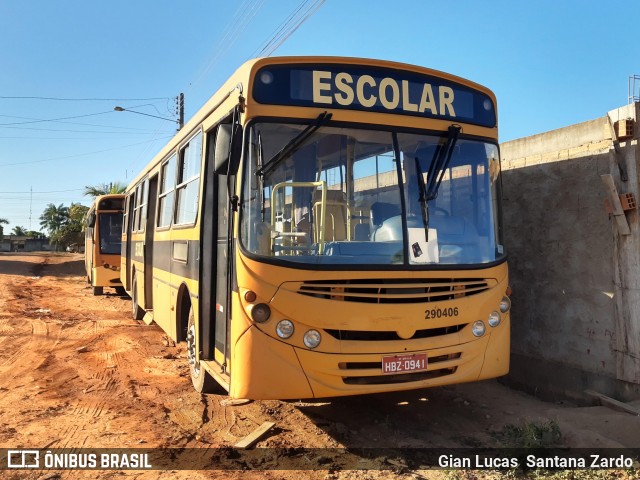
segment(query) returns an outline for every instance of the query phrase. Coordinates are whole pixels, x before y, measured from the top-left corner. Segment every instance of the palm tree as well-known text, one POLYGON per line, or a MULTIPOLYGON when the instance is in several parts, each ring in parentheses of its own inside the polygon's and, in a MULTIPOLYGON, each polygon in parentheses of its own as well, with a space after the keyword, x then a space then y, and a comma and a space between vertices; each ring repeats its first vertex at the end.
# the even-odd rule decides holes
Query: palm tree
POLYGON ((56 250, 57 252, 59 242, 56 238, 61 229, 69 222, 69 209, 62 204, 56 207, 56 205, 49 203, 40 217, 40 225, 48 230, 51 237, 56 245, 56 250))
POLYGON ((39 231, 35 231, 31 230, 26 232, 26 236, 30 238, 37 239, 42 239, 46 238, 46 235, 43 233, 39 231))
POLYGON ((0 240, 4 239, 3 238, 3 224, 8 224, 9 222, 9 221, 3 218, 0 218, 0 240))
POLYGON ((40 225, 48 230, 50 235, 52 235, 57 232, 68 222, 69 216, 69 209, 61 204, 57 207, 53 204, 49 203, 40 217, 40 225))
POLYGON ((110 194, 117 194, 124 193, 127 187, 126 184, 117 181, 115 182, 111 182, 107 184, 106 183, 93 186, 85 186, 83 193, 85 196, 89 196, 96 197, 101 195, 110 194))
POLYGON ((23 227, 19 226, 16 226, 13 228, 12 235, 19 236, 28 236, 28 234, 27 230, 23 227))

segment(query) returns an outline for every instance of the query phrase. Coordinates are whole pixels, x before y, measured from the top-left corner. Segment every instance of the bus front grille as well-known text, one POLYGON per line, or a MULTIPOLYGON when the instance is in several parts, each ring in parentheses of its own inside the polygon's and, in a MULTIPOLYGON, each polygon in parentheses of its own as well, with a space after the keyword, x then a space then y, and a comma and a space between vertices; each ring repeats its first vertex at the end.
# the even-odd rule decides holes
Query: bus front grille
POLYGON ((406 304, 432 302, 456 299, 481 293, 489 289, 489 281, 485 279, 362 279, 358 280, 324 280, 301 282, 297 293, 317 298, 364 303, 391 304, 406 304))
MULTIPOLYGON (((328 334, 337 340, 352 341, 385 341, 404 340, 394 331, 364 331, 346 330, 324 329, 328 334)), ((415 339, 430 338, 449 334, 456 333, 463 329, 468 324, 462 324, 430 329, 417 330, 410 339, 415 339)))

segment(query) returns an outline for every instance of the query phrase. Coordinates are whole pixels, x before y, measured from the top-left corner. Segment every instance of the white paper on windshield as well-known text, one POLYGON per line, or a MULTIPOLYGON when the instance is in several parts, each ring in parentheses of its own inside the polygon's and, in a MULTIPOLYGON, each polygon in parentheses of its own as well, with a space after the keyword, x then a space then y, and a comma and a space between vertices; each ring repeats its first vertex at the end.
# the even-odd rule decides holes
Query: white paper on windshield
POLYGON ((429 241, 425 241, 425 228, 409 228, 409 249, 410 259, 412 263, 438 263, 439 259, 437 235, 437 230, 429 227, 428 234, 429 241))

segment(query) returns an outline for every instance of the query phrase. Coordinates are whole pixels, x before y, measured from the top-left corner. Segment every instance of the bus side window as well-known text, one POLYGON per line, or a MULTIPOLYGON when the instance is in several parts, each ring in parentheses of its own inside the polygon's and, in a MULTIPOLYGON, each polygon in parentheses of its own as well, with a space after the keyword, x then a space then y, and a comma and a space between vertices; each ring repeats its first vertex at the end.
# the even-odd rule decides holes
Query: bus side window
POLYGON ((179 225, 182 224, 190 224, 195 222, 198 210, 199 192, 199 182, 201 165, 202 145, 202 135, 199 131, 181 151, 180 155, 178 171, 178 183, 176 187, 177 197, 177 206, 175 214, 175 223, 179 225))
POLYGON ((176 161, 177 157, 174 153, 161 167, 161 182, 159 192, 159 210, 157 222, 157 227, 167 227, 171 225, 171 220, 173 215, 173 211, 176 177, 176 161))

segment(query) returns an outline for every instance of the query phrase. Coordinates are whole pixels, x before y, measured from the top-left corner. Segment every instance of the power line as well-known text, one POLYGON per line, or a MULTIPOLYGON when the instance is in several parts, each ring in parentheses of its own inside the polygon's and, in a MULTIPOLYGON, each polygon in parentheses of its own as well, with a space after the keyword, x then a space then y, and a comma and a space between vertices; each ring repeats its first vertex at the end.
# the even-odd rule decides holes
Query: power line
POLYGON ((76 191, 81 191, 84 189, 78 189, 57 190, 49 191, 0 191, 0 194, 13 194, 32 193, 40 194, 57 193, 76 191))
POLYGON ((214 53, 202 71, 190 85, 190 87, 200 82, 205 75, 207 75, 221 57, 229 51, 249 22, 257 13, 262 6, 265 0, 243 0, 235 12, 231 20, 227 25, 223 32, 222 36, 214 44, 214 53))
POLYGON ((52 97, 30 96, 0 96, 0 99, 21 99, 40 100, 63 101, 140 101, 163 100, 170 100, 170 97, 139 98, 68 98, 52 97))
POLYGON ((145 129, 140 129, 132 127, 109 126, 105 125, 82 124, 70 122, 58 122, 61 123, 67 123, 81 125, 109 128, 121 128, 131 130, 138 130, 138 132, 130 132, 122 131, 110 132, 106 131, 84 130, 62 129, 41 128, 8 126, 0 127, 1 128, 24 130, 59 132, 76 133, 95 133, 118 134, 130 134, 134 135, 143 134, 155 134, 158 132, 145 129))
MULTIPOLYGON (((81 141, 88 141, 105 140, 105 137, 85 137, 71 136, 67 137, 59 136, 18 136, 8 136, 0 135, 0 139, 15 140, 62 140, 66 141, 71 140, 80 142, 81 141)), ((70 132, 87 133, 119 134, 125 135, 148 136, 156 135, 159 132, 146 132, 142 133, 134 132, 103 132, 75 130, 70 132)), ((168 134, 171 132, 161 132, 168 134)), ((108 140, 114 140, 112 138, 108 140)))
POLYGON ((79 118, 94 116, 103 115, 108 113, 112 113, 112 109, 108 111, 72 116, 64 117, 49 119, 42 119, 32 120, 21 122, 0 123, 0 126, 5 126, 20 125, 38 123, 51 122, 55 122, 59 121, 64 120, 79 118))
POLYGON ((266 43, 256 56, 269 56, 273 53, 310 17, 324 4, 325 0, 313 0, 313 4, 308 0, 304 0, 298 7, 285 21, 266 43))
MULTIPOLYGON (((100 112, 66 117, 47 119, 41 119, 37 118, 12 115, 0 115, 0 117, 26 120, 22 122, 14 122, 0 123, 0 128, 21 128, 14 125, 20 125, 49 122, 85 126, 89 126, 106 128, 130 130, 137 130, 144 131, 144 129, 129 127, 106 125, 93 124, 77 122, 66 122, 62 120, 101 115, 108 113, 114 113, 110 110, 106 112, 100 112)), ((150 106, 160 113, 157 108, 153 103, 144 103, 146 104, 135 105, 127 108, 138 108, 150 106)))
MULTIPOLYGON (((121 149, 144 144, 151 143, 148 141, 126 145, 112 148, 108 149, 91 152, 60 157, 56 157, 48 159, 37 160, 31 161, 10 163, 0 164, 0 167, 23 165, 53 161, 62 160, 79 157, 92 155, 121 149)), ((151 141, 152 142, 159 140, 161 138, 151 141)), ((168 138, 172 136, 167 136, 162 138, 168 138)))
POLYGON ((270 38, 264 42, 253 52, 252 57, 261 56, 261 52, 263 52, 266 48, 282 31, 285 27, 301 10, 310 0, 303 0, 298 6, 276 29, 272 34, 270 38))

